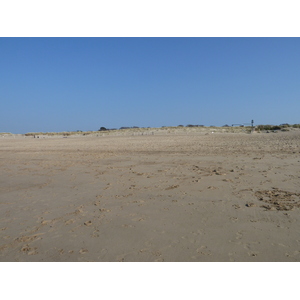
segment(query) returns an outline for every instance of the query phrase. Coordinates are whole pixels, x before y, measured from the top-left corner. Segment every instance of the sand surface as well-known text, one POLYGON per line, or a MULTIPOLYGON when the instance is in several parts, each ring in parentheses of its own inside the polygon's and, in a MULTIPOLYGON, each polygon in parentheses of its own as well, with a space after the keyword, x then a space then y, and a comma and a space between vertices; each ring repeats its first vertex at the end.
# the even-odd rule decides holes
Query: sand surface
POLYGON ((102 261, 106 262, 123 261, 185 261, 300 261, 300 232, 299 228, 300 196, 300 130, 293 130, 288 132, 243 134, 239 133, 181 133, 160 135, 120 136, 80 136, 71 138, 55 137, 50 138, 12 137, 0 139, 0 261, 102 261))

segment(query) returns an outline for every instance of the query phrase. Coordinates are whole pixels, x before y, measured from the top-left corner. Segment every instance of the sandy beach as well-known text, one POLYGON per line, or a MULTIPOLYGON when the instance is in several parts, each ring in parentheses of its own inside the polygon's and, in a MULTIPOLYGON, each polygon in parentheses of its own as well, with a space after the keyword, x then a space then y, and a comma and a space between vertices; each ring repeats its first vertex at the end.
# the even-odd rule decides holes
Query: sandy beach
POLYGON ((300 203, 300 130, 274 133, 235 133, 186 131, 182 129, 175 132, 117 135, 80 135, 72 137, 54 136, 50 138, 19 135, 0 136, 0 261, 75 262, 80 261, 113 262, 235 262, 290 262, 300 261, 299 209, 300 203))

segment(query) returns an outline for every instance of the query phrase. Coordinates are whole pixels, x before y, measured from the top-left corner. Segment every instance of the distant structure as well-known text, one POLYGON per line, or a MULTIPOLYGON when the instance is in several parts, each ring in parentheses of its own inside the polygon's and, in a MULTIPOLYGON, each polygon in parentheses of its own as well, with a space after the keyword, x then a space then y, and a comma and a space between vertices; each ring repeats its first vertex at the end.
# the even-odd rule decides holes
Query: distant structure
POLYGON ((251 120, 251 123, 236 124, 232 124, 232 128, 234 126, 238 126, 243 127, 249 125, 251 125, 251 132, 255 131, 254 130, 254 120, 251 120))

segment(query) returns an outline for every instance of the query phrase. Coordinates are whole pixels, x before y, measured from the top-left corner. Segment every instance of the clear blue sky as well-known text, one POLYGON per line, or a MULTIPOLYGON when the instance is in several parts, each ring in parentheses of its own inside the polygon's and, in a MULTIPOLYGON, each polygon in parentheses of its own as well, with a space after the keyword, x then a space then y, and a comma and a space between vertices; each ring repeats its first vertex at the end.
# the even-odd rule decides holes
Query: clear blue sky
POLYGON ((221 126, 225 124, 250 123, 253 118, 256 124, 300 123, 300 38, 0 38, 0 132, 19 133, 88 130, 97 130, 102 126, 109 128, 118 128, 122 126, 156 127, 195 124, 221 126))

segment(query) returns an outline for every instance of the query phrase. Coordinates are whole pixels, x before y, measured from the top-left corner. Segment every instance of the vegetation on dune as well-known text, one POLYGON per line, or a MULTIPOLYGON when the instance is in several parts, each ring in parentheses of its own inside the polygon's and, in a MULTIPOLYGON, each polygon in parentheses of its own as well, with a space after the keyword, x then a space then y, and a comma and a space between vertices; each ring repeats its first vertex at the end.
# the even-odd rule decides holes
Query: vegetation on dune
POLYGON ((79 131, 73 131, 71 132, 34 132, 26 133, 25 136, 44 136, 42 135, 51 136, 61 136, 61 135, 65 136, 78 135, 78 134, 89 135, 89 134, 97 132, 98 131, 85 131, 87 132, 79 131))
POLYGON ((289 131, 290 128, 300 128, 300 124, 295 124, 291 125, 287 123, 283 123, 285 124, 275 125, 260 125, 256 126, 257 130, 262 131, 260 130, 273 131, 279 130, 284 131, 289 131))
POLYGON ((185 127, 204 127, 204 125, 192 125, 190 124, 185 127))
MULTIPOLYGON (((161 131, 165 132, 166 131, 171 132, 179 130, 179 132, 197 132, 204 131, 227 132, 245 132, 249 133, 253 130, 251 126, 230 126, 227 124, 221 127, 215 126, 193 125, 189 124, 185 126, 184 125, 172 126, 164 126, 156 128, 144 127, 139 127, 135 126, 131 127, 121 127, 118 129, 109 129, 103 126, 99 130, 95 131, 80 131, 82 130, 63 132, 30 132, 25 134, 25 136, 63 136, 80 135, 84 135, 99 134, 100 131, 102 135, 108 135, 114 132, 118 132, 121 134, 128 132, 136 133, 148 131, 161 131)), ((291 125, 286 123, 285 124, 275 125, 259 125, 255 126, 255 131, 259 132, 264 131, 277 131, 279 130, 284 131, 288 131, 294 128, 300 128, 300 124, 295 124, 291 125)), ((3 134, 10 134, 8 133, 0 133, 3 134)))
POLYGON ((258 125, 257 128, 259 130, 280 130, 281 128, 281 127, 277 125, 273 126, 275 125, 258 125))

